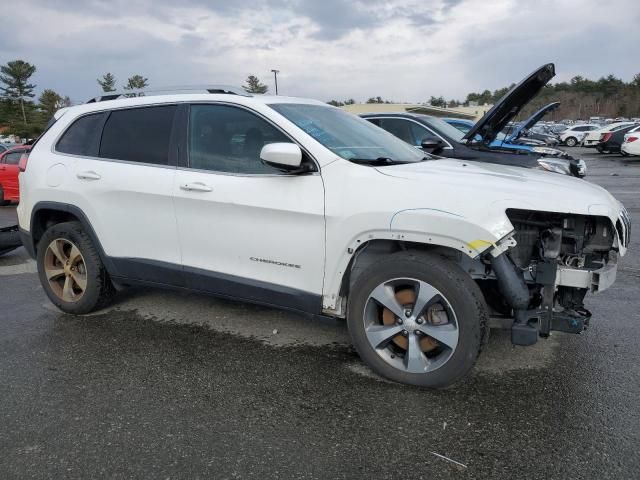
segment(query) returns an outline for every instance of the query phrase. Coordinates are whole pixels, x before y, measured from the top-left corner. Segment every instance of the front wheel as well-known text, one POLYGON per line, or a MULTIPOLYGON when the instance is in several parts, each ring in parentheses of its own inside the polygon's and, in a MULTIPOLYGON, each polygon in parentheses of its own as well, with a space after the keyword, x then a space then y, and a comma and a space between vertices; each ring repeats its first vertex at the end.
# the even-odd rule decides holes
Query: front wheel
POLYGON ((572 147, 576 146, 578 142, 576 138, 573 137, 569 137, 565 140, 565 144, 570 147, 572 147))
POLYGON ((107 272, 91 239, 83 229, 79 222, 65 222, 50 227, 43 235, 38 244, 37 251, 37 264, 40 280, 45 292, 53 304, 65 313, 76 314, 86 314, 107 305, 112 296, 114 289, 107 272))
POLYGON ((359 275, 351 291, 348 309, 348 326, 353 343, 361 357, 376 373, 398 382, 436 388, 446 387, 461 379, 473 366, 488 335, 487 324, 488 315, 483 296, 475 282, 454 263, 439 256, 423 253, 399 252, 373 265, 359 275))

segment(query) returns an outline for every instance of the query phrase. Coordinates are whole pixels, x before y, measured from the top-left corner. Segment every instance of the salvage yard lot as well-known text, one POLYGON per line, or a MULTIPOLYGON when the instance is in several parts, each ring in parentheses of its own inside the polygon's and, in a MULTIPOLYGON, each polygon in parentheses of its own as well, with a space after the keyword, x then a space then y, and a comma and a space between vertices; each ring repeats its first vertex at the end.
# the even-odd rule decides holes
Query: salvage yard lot
MULTIPOLYGON (((587 159, 590 180, 605 187, 626 205, 634 222, 630 253, 623 261, 616 284, 608 291, 588 298, 587 307, 595 313, 591 328, 581 337, 557 334, 531 348, 512 347, 505 332, 492 332, 491 341, 468 380, 446 391, 434 392, 385 382, 370 373, 351 348, 343 322, 313 321, 295 314, 196 295, 135 288, 120 294, 114 307, 87 317, 65 316, 49 304, 38 282, 34 264, 21 249, 0 259, 0 470, 5 478, 70 477, 261 478, 640 478, 640 412, 637 407, 640 396, 640 246, 640 160, 574 149, 570 151, 587 159)), ((15 208, 0 208, 0 227, 12 223, 15 208)))

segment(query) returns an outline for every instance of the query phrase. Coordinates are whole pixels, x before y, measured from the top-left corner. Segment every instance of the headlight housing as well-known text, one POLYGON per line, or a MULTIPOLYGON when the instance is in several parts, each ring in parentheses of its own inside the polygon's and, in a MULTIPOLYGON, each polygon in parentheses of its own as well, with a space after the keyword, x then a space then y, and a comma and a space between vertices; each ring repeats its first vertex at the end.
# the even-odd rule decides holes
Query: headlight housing
POLYGON ((563 152, 560 150, 552 148, 540 146, 536 146, 532 148, 532 151, 536 153, 549 155, 556 156, 561 155, 563 152))
POLYGON ((538 169, 567 175, 571 175, 571 172, 569 162, 562 160, 546 158, 541 158, 537 160, 538 165, 538 169))

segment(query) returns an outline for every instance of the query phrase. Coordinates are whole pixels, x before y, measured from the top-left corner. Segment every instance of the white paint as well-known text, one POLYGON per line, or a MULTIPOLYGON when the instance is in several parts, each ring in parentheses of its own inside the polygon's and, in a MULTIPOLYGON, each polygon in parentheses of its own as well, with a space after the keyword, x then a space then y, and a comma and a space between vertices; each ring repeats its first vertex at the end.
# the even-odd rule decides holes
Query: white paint
POLYGON ((514 208, 587 215, 592 207, 615 223, 621 208, 619 202, 603 188, 578 179, 529 169, 448 159, 375 168, 354 164, 337 156, 268 105, 275 103, 325 104, 316 101, 284 97, 202 94, 182 94, 121 99, 70 107, 32 150, 27 171, 21 175, 22 200, 17 210, 21 227, 28 231, 32 208, 38 201, 54 201, 77 205, 89 218, 108 256, 135 257, 179 264, 264 281, 323 295, 323 307, 335 310, 341 281, 353 251, 371 239, 396 239, 451 247, 475 258, 513 230, 504 210, 514 208), (82 158, 54 153, 52 144, 70 123, 81 114, 108 109, 176 102, 222 102, 239 105, 257 112, 281 128, 319 163, 320 174, 296 176, 266 175, 233 175, 82 158), (63 188, 48 188, 45 173, 55 163, 65 165, 70 174, 63 188), (284 268, 278 265, 251 261, 251 257, 298 265, 302 268, 284 268), (179 189, 180 184, 200 184, 208 187, 195 191, 179 189), (77 178, 82 172, 93 172, 101 178, 96 180, 77 178))

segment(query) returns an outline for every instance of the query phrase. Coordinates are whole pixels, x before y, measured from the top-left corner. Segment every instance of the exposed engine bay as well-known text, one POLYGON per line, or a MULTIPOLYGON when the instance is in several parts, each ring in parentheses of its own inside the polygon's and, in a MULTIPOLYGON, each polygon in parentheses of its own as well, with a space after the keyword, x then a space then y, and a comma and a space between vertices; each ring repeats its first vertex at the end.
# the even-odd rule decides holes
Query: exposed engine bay
POLYGON ((493 251, 482 260, 491 274, 477 281, 495 314, 513 317, 512 342, 519 345, 531 345, 537 341, 538 336, 547 336, 553 330, 575 333, 581 333, 588 324, 591 314, 584 306, 583 300, 588 291, 596 292, 608 288, 615 280, 619 243, 628 244, 629 218, 623 214, 615 227, 608 217, 577 215, 519 210, 507 210, 507 215, 514 228, 509 249, 493 251))

